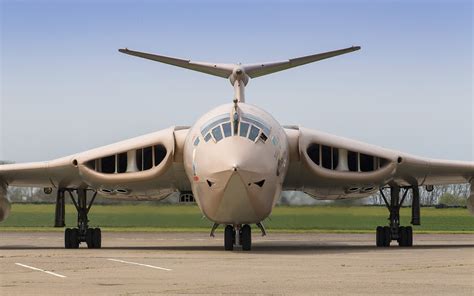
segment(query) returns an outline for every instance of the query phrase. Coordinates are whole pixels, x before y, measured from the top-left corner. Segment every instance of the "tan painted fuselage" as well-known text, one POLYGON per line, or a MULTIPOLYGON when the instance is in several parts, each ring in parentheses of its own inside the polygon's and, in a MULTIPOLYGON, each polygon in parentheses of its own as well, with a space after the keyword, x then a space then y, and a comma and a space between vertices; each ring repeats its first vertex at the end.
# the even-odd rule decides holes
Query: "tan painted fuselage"
POLYGON ((275 119, 268 113, 254 106, 243 103, 223 105, 214 109, 200 118, 190 130, 185 143, 184 154, 184 166, 191 185, 194 196, 200 208, 205 216, 216 223, 231 224, 257 223, 263 221, 271 212, 280 195, 288 166, 288 143, 283 129, 275 119), (222 132, 222 139, 218 140, 214 137, 212 130, 203 130, 208 124, 212 124, 214 118, 223 122, 214 127, 216 133, 222 132), (252 127, 259 128, 251 122, 255 120, 263 124, 264 128, 258 129, 258 136, 254 140, 250 134, 252 127), (205 137, 210 132, 211 138, 206 141, 205 137), (246 124, 249 124, 249 130, 245 130, 246 124), (228 129, 225 134, 223 125, 228 129))

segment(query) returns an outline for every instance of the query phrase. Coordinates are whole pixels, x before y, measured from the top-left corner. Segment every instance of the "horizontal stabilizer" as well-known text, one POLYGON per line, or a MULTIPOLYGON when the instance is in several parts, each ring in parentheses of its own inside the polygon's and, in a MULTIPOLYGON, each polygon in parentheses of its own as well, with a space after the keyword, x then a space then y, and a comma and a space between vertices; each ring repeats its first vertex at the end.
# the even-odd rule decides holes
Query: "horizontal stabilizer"
POLYGON ((167 64, 196 71, 224 78, 229 78, 233 70, 236 65, 230 64, 217 64, 197 62, 176 58, 147 53, 130 50, 126 48, 124 49, 119 49, 119 52, 143 58, 167 64))
POLYGON ((314 62, 329 58, 348 53, 359 50, 361 46, 353 46, 348 48, 327 52, 291 59, 285 61, 265 63, 259 64, 249 65, 245 65, 244 68, 246 73, 250 78, 254 78, 270 74, 314 62))
POLYGON ((120 52, 131 55, 171 65, 196 71, 224 78, 231 78, 234 70, 240 69, 239 71, 245 72, 244 77, 254 78, 270 74, 310 63, 348 53, 359 50, 361 46, 353 46, 348 48, 327 52, 301 57, 291 59, 284 61, 266 63, 239 65, 241 64, 218 64, 214 63, 200 62, 159 55, 125 49, 119 49, 120 52))

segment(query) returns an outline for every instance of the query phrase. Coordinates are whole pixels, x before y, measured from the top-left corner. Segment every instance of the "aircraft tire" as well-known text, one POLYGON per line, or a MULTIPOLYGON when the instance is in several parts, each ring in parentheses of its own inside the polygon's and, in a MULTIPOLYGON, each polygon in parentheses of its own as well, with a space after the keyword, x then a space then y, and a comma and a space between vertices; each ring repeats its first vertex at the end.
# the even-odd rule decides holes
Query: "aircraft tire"
POLYGON ((247 224, 246 224, 242 226, 241 231, 241 238, 242 250, 246 251, 250 251, 251 249, 251 227, 247 224))
POLYGON ((399 246, 403 247, 407 246, 408 234, 406 228, 407 227, 402 226, 400 227, 399 228, 399 236, 398 240, 399 246))
POLYGON ((72 248, 71 239, 70 240, 71 234, 71 230, 70 228, 66 228, 64 234, 64 238, 65 248, 68 249, 72 248))
POLYGON ((225 227, 224 236, 224 247, 226 251, 232 251, 233 249, 235 238, 235 234, 234 227, 230 225, 228 225, 225 227))
POLYGON ((409 247, 413 246, 413 230, 411 226, 407 226, 409 227, 406 227, 407 237, 407 246, 409 247))
POLYGON ((92 231, 92 247, 95 248, 101 248, 101 229, 99 228, 94 228, 96 229, 91 229, 92 231))
POLYGON ((384 235, 383 228, 382 226, 378 226, 376 229, 376 245, 377 247, 381 247, 384 246, 384 242, 383 235, 384 235))
POLYGON ((89 228, 88 230, 87 228, 86 235, 86 241, 88 248, 94 248, 93 234, 94 230, 89 228))
POLYGON ((79 230, 76 228, 72 228, 70 232, 69 239, 70 244, 70 248, 79 248, 79 243, 80 245, 79 238, 79 230))
POLYGON ((384 227, 383 228, 383 246, 385 247, 389 247, 391 242, 391 231, 390 227, 386 226, 384 227))

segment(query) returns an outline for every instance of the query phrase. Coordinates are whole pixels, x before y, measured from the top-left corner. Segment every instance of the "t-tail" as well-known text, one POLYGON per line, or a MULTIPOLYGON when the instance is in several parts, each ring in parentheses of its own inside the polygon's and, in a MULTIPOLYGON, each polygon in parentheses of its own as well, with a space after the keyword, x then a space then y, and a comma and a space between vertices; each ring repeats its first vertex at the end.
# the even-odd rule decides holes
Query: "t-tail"
POLYGON ((235 100, 241 102, 245 102, 245 87, 251 78, 255 78, 296 67, 359 50, 361 46, 353 46, 347 48, 321 53, 291 59, 283 61, 254 64, 222 64, 203 62, 198 62, 171 57, 130 50, 126 48, 124 49, 119 49, 120 52, 131 55, 171 65, 196 71, 228 79, 234 87, 235 93, 235 100))

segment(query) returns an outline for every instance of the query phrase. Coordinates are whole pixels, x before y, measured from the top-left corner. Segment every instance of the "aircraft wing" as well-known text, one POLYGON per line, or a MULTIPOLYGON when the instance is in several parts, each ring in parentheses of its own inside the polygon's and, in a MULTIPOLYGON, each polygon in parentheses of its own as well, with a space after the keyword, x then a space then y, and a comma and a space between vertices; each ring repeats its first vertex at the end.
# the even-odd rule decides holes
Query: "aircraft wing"
POLYGON ((364 197, 376 192, 379 188, 389 184, 397 184, 401 186, 416 186, 450 184, 474 183, 474 162, 437 160, 419 157, 396 151, 304 128, 293 127, 285 129, 290 144, 290 167, 284 185, 284 190, 300 190, 320 199, 331 199, 357 197, 364 197))
POLYGON ((161 199, 178 190, 185 191, 190 190, 190 184, 185 174, 182 159, 182 150, 188 130, 187 128, 172 127, 167 129, 132 139, 54 160, 45 162, 0 165, 0 184, 4 189, 8 186, 23 186, 61 188, 88 188, 97 190, 103 194, 121 198, 144 198, 161 199))

